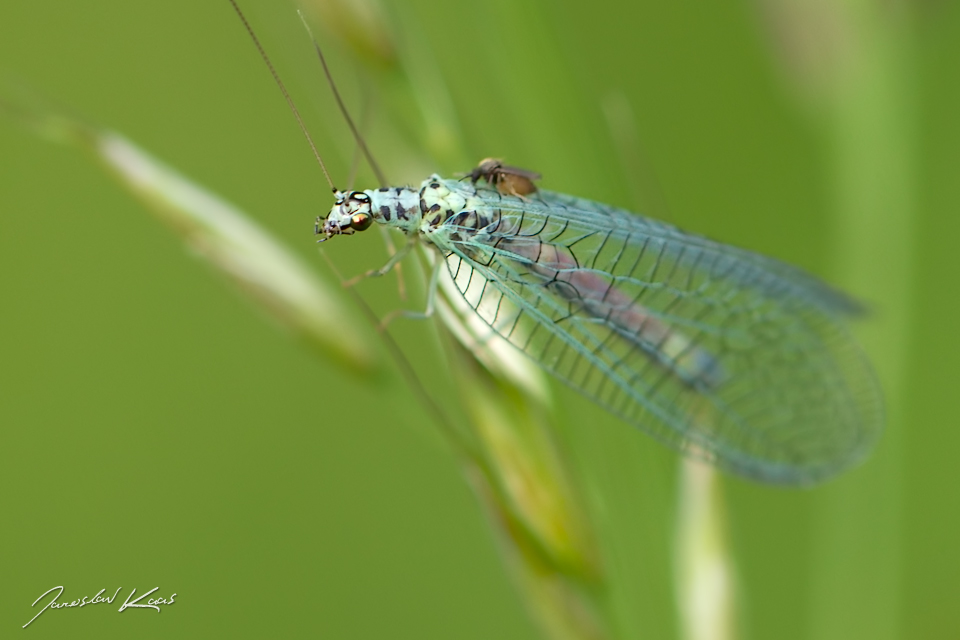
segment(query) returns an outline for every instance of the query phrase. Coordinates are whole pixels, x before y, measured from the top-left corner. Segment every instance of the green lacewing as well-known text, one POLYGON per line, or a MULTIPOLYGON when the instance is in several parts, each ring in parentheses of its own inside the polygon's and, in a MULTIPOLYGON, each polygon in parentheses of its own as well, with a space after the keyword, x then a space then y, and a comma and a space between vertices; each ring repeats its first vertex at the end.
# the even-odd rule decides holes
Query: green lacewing
MULTIPOLYGON (((323 241, 380 225, 400 231, 408 241, 380 273, 384 273, 419 243, 432 248, 463 299, 491 330, 538 363, 545 370, 620 418, 677 450, 743 476, 769 483, 808 484, 829 478, 863 458, 883 428, 883 399, 873 370, 849 330, 848 321, 863 312, 859 303, 800 269, 768 257, 687 233, 669 224, 605 204, 535 187, 539 174, 488 158, 462 178, 427 177, 420 185, 344 191, 334 189, 335 204, 327 215, 317 219, 316 231, 323 241)), ((246 25, 308 139, 295 107, 253 33, 246 25)))

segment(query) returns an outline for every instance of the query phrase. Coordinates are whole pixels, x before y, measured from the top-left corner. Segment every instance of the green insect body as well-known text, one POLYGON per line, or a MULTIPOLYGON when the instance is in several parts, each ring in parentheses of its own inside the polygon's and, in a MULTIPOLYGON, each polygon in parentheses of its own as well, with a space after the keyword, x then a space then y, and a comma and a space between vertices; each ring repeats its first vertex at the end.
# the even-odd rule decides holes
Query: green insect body
POLYGON ((323 240, 364 230, 376 221, 436 248, 464 300, 494 331, 560 379, 621 418, 676 449, 747 477, 772 483, 808 484, 830 477, 861 459, 883 429, 882 400, 873 372, 847 328, 847 319, 861 310, 856 302, 801 270, 778 261, 684 232, 670 225, 592 201, 543 190, 515 195, 469 179, 445 179, 433 174, 418 189, 402 187, 337 193, 337 204, 316 226, 323 240))

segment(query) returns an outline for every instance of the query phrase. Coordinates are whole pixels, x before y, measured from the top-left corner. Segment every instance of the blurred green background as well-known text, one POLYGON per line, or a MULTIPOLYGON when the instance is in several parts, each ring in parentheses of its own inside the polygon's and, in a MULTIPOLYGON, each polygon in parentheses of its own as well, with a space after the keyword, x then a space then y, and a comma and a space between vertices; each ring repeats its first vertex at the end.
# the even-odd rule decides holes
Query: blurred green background
MULTIPOLYGON (((384 3, 382 28, 395 44, 396 69, 364 57, 349 30, 330 13, 313 16, 347 100, 396 183, 419 181, 430 171, 465 171, 480 157, 497 156, 544 173, 543 186, 663 216, 682 227, 796 263, 864 298, 875 312, 858 330, 880 373, 888 400, 889 430, 867 464, 820 488, 784 491, 725 478, 731 544, 737 569, 742 638, 943 638, 960 636, 960 515, 957 504, 960 398, 952 384, 959 366, 955 250, 960 208, 960 6, 955 3, 838 3, 768 0, 700 5, 614 1, 489 0, 482 3, 396 0, 384 3)), ((80 152, 43 143, 8 121, 0 124, 0 427, 0 500, 4 513, 0 533, 0 628, 41 638, 295 637, 536 638, 475 498, 423 412, 396 375, 376 382, 353 378, 312 357, 183 250, 178 240, 80 152), (66 586, 61 602, 119 587, 178 597, 160 616, 151 610, 116 613, 117 604, 47 612, 24 631, 35 598, 57 584, 66 586)), ((331 206, 327 188, 290 116, 227 1, 137 3, 106 1, 76 4, 0 3, 0 73, 136 141, 193 179, 240 205, 329 276, 312 243, 312 220, 331 206)), ((614 553, 605 559, 626 638, 674 638, 679 633, 671 578, 676 456, 580 399, 558 392, 563 437, 614 553)), ((353 150, 291 3, 243 2, 298 101, 339 185, 345 184, 353 150)), ((430 328, 400 322, 394 332, 434 390, 447 392, 430 328)), ((384 248, 375 236, 328 243, 328 253, 348 275, 383 264, 384 248)), ((388 279, 359 287, 381 314, 399 306, 394 283, 388 279)))

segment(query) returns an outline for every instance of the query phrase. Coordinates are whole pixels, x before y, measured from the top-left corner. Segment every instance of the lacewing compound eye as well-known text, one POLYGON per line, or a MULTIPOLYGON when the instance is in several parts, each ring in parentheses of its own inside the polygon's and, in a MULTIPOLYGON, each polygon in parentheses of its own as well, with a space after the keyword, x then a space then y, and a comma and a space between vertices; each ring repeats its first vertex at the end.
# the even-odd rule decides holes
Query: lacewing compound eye
POLYGON ((351 227, 357 231, 361 231, 365 230, 371 226, 373 219, 370 215, 363 213, 352 215, 351 222, 351 227))

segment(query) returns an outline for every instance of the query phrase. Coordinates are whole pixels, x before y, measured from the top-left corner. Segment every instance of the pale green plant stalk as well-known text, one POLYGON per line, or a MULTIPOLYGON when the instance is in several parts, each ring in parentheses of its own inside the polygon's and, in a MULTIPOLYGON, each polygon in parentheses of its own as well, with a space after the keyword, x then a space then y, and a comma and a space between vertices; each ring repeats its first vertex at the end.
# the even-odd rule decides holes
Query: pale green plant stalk
POLYGON ((865 299, 875 312, 871 322, 860 331, 863 345, 871 355, 884 389, 888 413, 888 430, 873 462, 832 491, 819 518, 813 590, 811 638, 826 640, 856 636, 881 639, 901 637, 898 586, 901 582, 898 553, 902 518, 900 439, 904 377, 910 331, 915 254, 918 158, 913 5, 904 1, 765 0, 764 4, 789 85, 820 124, 832 154, 837 257, 840 284, 865 299))
POLYGON ((900 548, 903 517, 902 439, 898 435, 905 422, 902 407, 911 319, 917 208, 917 131, 911 25, 908 7, 905 2, 843 2, 843 7, 850 13, 857 46, 850 68, 845 69, 831 109, 829 131, 833 139, 837 239, 841 251, 837 258, 841 283, 875 304, 878 318, 862 331, 862 343, 871 353, 883 384, 888 411, 888 429, 874 463, 842 488, 825 507, 820 546, 821 561, 833 569, 819 573, 823 583, 816 585, 815 610, 811 637, 826 640, 848 638, 853 632, 879 640, 900 638, 901 571, 899 554, 889 552, 900 548), (843 606, 826 593, 858 592, 854 607, 843 606), (855 506, 862 511, 852 530, 845 517, 855 506))
POLYGON ((684 460, 681 466, 675 558, 677 599, 682 637, 688 640, 733 640, 736 636, 735 581, 726 528, 722 485, 715 469, 698 460, 684 460))

